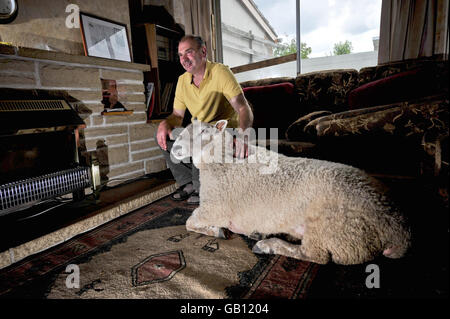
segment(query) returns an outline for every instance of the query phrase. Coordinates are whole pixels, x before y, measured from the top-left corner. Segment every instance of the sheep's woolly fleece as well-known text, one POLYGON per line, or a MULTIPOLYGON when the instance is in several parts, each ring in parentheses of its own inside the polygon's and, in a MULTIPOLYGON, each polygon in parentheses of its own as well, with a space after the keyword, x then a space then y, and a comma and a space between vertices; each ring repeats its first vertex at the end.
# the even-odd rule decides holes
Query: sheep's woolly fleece
MULTIPOLYGON (((404 217, 389 200, 382 184, 361 170, 347 165, 322 160, 284 156, 260 146, 252 145, 248 159, 242 160, 235 160, 231 163, 222 161, 212 160, 213 150, 224 145, 230 139, 224 138, 225 131, 223 126, 219 129, 205 123, 201 123, 201 129, 193 129, 193 123, 180 133, 174 144, 172 155, 179 159, 194 155, 194 164, 200 168, 200 205, 193 213, 186 224, 188 230, 216 236, 225 236, 224 228, 259 240, 252 250, 258 253, 273 253, 322 264, 332 261, 339 264, 357 264, 369 261, 381 254, 391 258, 398 258, 403 256, 409 248, 411 235, 404 217), (202 151, 200 155, 193 154, 192 140, 201 141, 202 151), (266 238, 275 234, 284 234, 302 243, 286 241, 276 237, 266 238), (269 166, 271 173, 266 173, 269 166)), ((230 152, 225 150, 223 156, 230 152)))

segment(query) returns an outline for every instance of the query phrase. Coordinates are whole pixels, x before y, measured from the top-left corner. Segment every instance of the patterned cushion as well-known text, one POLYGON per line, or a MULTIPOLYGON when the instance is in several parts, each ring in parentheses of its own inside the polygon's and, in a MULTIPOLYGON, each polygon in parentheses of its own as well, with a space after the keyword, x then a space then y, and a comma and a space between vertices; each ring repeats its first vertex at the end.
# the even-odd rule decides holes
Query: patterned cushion
POLYGON ((295 83, 298 95, 299 95, 302 108, 306 108, 307 113, 316 111, 327 110, 334 113, 344 111, 348 109, 348 93, 357 87, 358 71, 352 69, 347 70, 338 70, 314 72, 300 75, 296 78, 295 83))
POLYGON ((441 95, 407 102, 402 102, 389 105, 374 107, 351 111, 348 115, 344 113, 322 117, 315 122, 310 122, 307 126, 314 126, 318 138, 354 135, 391 135, 421 139, 425 132, 429 134, 433 131, 437 134, 448 134, 449 124, 449 101, 447 97, 441 95))
POLYGON ((284 83, 289 83, 293 84, 295 83, 295 79, 291 77, 276 77, 274 78, 268 78, 256 80, 251 80, 243 82, 240 83, 240 84, 242 88, 259 86, 263 86, 275 84, 284 83))
POLYGON ((430 58, 424 58, 420 59, 408 60, 384 64, 371 67, 367 67, 360 69, 358 77, 358 87, 367 83, 388 77, 406 71, 418 69, 425 69, 436 76, 436 81, 439 90, 446 90, 448 87, 448 75, 449 61, 437 61, 430 58))
POLYGON ((290 125, 286 131, 285 136, 288 141, 308 141, 312 139, 316 134, 310 134, 304 130, 306 125, 312 121, 318 118, 328 115, 333 114, 329 111, 316 111, 318 112, 313 112, 301 117, 290 125))
POLYGON ((367 83, 351 91, 348 97, 349 108, 353 109, 379 105, 389 104, 397 102, 404 101, 434 94, 436 91, 435 75, 431 73, 429 69, 414 69, 393 75, 367 83))

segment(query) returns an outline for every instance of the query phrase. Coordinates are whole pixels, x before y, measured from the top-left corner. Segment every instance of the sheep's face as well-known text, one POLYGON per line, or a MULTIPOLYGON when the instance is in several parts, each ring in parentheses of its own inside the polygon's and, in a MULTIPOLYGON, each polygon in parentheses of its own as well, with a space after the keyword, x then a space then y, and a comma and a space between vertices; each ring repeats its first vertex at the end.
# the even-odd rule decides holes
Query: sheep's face
POLYGON ((171 150, 171 156, 178 161, 181 161, 191 157, 195 165, 198 166, 202 158, 204 152, 211 149, 212 144, 214 144, 215 138, 223 133, 228 121, 224 120, 219 121, 214 125, 196 120, 194 118, 193 122, 183 129, 176 139, 171 150))

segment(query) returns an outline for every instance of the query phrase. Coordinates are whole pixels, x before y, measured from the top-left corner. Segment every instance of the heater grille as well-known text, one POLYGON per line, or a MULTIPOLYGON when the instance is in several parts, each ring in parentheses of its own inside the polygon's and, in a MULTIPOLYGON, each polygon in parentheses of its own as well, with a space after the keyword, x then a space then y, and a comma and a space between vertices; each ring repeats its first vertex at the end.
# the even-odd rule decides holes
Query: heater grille
POLYGON ((41 111, 48 111, 67 110, 71 110, 70 106, 63 100, 2 100, 0 103, 0 112, 4 112, 41 111))
POLYGON ((26 208, 40 201, 62 195, 91 186, 90 176, 88 167, 78 167, 37 177, 31 178, 2 185, 0 185, 0 216, 13 211, 26 208))

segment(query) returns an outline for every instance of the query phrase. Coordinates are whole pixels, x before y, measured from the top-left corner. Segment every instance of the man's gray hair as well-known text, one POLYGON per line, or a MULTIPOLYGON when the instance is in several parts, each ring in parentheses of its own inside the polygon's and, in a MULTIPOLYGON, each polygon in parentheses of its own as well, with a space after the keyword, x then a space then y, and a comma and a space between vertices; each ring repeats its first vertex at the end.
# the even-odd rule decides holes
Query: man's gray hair
POLYGON ((190 40, 198 44, 198 48, 202 48, 200 47, 205 46, 206 48, 206 44, 205 42, 200 36, 194 35, 186 35, 182 37, 179 42, 181 42, 180 43, 185 41, 190 40))

